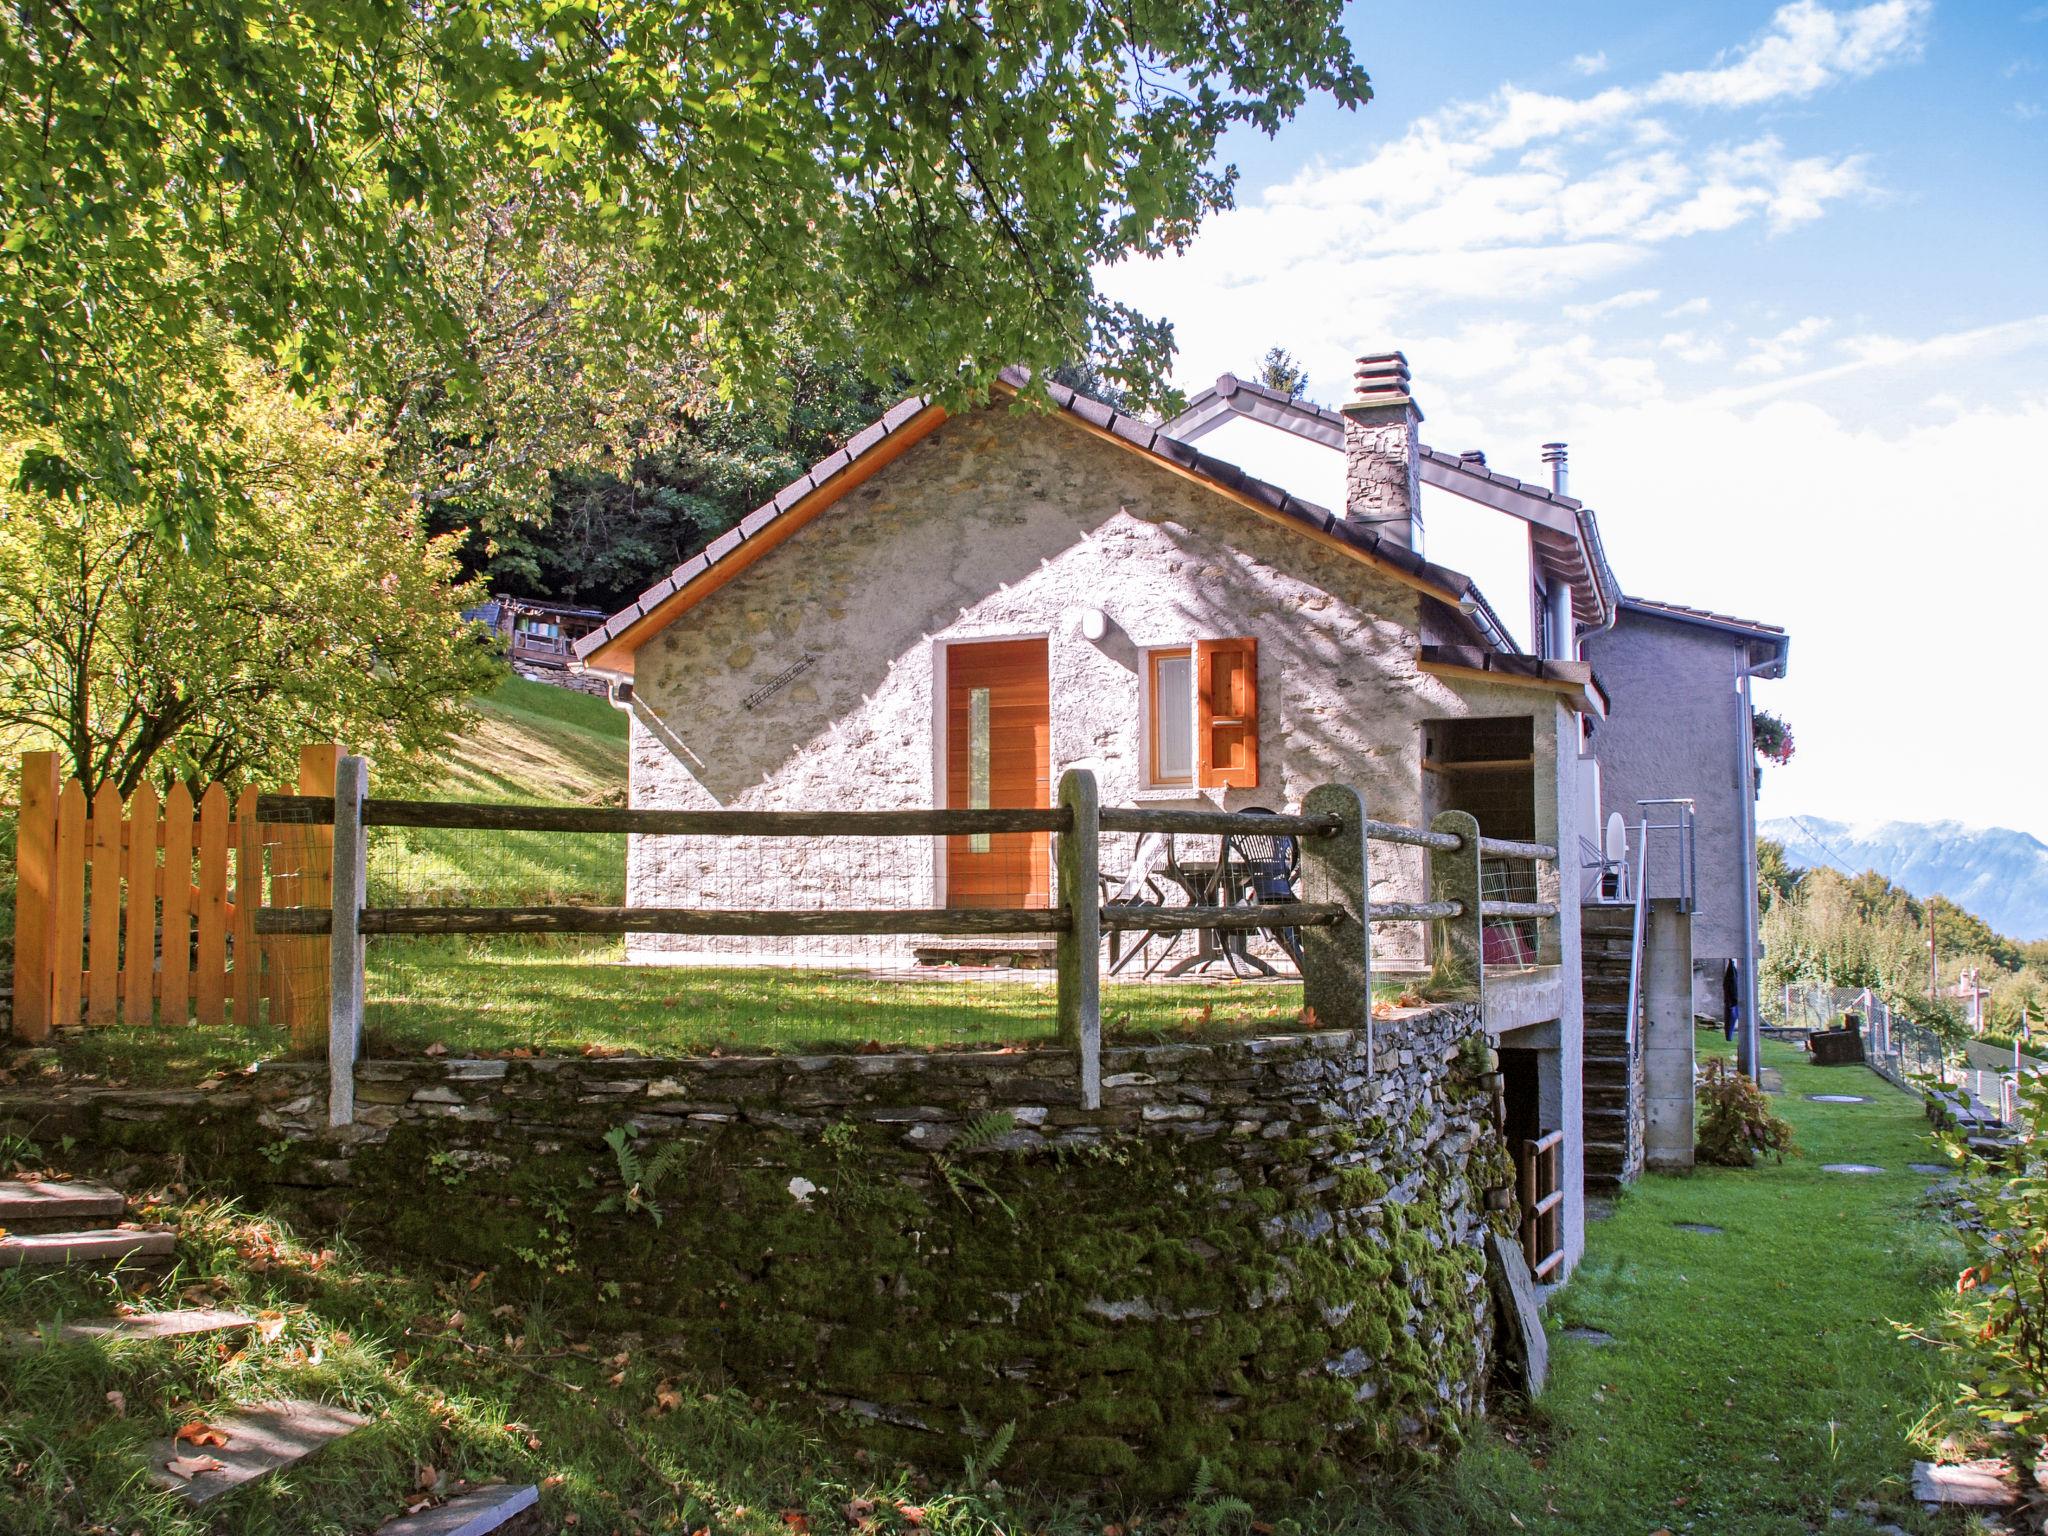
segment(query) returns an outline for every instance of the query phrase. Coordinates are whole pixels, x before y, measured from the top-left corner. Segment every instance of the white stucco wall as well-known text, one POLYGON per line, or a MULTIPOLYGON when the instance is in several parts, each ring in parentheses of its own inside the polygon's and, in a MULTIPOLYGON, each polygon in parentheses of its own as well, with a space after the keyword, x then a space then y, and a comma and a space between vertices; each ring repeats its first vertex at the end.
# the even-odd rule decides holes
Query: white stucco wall
MULTIPOLYGON (((1741 783, 1737 673, 1745 646, 1736 636, 1625 610, 1614 630, 1587 636, 1583 650, 1612 701, 1610 716, 1595 731, 1591 748, 1601 767, 1605 806, 1621 812, 1630 826, 1632 857, 1641 799, 1688 796, 1696 801, 1696 909, 1692 931, 1692 956, 1699 979, 1696 1006, 1713 1017, 1722 1017, 1720 975, 1725 961, 1742 955, 1745 903, 1755 898, 1747 885, 1742 843, 1741 797, 1754 789, 1741 783)), ((1675 838, 1670 832, 1651 834, 1649 890, 1659 897, 1676 891, 1675 838)), ((1652 819, 1670 820, 1667 807, 1652 819)))

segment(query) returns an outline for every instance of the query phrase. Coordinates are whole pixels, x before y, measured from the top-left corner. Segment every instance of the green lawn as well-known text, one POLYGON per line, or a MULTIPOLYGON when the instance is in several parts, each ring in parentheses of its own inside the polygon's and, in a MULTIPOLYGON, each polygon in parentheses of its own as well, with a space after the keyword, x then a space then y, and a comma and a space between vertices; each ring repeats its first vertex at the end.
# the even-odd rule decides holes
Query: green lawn
POLYGON ((1480 1530, 1567 1533, 1696 1532, 1727 1536, 1788 1536, 1826 1529, 1833 1536, 1859 1536, 1885 1520, 1914 1532, 1959 1529, 1922 1513, 1906 1493, 1907 1470, 1950 1428, 1939 1411, 1951 1383, 1942 1353, 1901 1338, 1896 1324, 1924 1324, 1941 1312, 1961 1263, 1961 1248, 1923 1195, 1932 1178, 1906 1165, 1940 1161, 1919 1103, 1860 1067, 1814 1068, 1793 1048, 1766 1041, 1765 1058, 1785 1079, 1776 1107, 1796 1125, 1801 1155, 1780 1165, 1644 1178, 1592 1232, 1585 1263, 1551 1307, 1554 1383, 1541 1402, 1534 1444, 1516 1448, 1489 1438, 1462 1461, 1456 1483, 1480 1530), (1561 1336, 1572 1325, 1604 1330, 1615 1340, 1602 1348, 1561 1336), (1807 1093, 1865 1094, 1865 1105, 1813 1104, 1807 1093), (1882 1176, 1826 1173, 1835 1161, 1883 1166, 1882 1176), (1681 1231, 1681 1221, 1720 1226, 1719 1236, 1681 1231))

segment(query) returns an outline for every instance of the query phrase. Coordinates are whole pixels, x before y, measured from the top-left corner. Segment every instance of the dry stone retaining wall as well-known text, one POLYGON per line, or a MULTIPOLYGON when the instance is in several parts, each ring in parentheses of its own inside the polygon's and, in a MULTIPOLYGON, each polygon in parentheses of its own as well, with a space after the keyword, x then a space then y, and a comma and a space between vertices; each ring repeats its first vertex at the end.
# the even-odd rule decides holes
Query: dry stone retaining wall
POLYGON ((884 1453, 942 1465, 1008 1422, 1017 1426, 1006 1478, 1118 1486, 1128 1497, 1179 1497, 1206 1460, 1224 1485, 1264 1493, 1331 1486, 1357 1467, 1426 1457, 1482 1406, 1491 1336, 1483 1253, 1489 1194, 1512 1176, 1494 1126, 1486 1044, 1470 1006, 1442 1006, 1382 1026, 1375 1063, 1361 1035, 1342 1031, 1106 1050, 1102 1109, 1079 1108, 1072 1056, 1055 1050, 783 1058, 422 1060, 364 1062, 356 1127, 329 1133, 319 1066, 278 1064, 208 1093, 52 1092, 0 1096, 0 1123, 46 1142, 67 1133, 104 1158, 185 1150, 192 1167, 217 1170, 401 1252, 534 1276, 558 1317, 638 1328, 719 1376, 784 1401, 822 1405, 830 1423, 884 1453), (622 1166, 605 1134, 624 1127, 660 1220, 621 1206, 622 1166))

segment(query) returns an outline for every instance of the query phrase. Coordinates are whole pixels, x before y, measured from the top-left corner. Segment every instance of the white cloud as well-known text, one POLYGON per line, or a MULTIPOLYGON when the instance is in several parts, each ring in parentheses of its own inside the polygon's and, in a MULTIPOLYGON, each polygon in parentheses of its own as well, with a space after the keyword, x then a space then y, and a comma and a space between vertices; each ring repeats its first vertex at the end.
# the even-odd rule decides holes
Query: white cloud
MULTIPOLYGON (((2001 600, 2002 574, 2048 569, 2048 488, 2011 474, 2013 444, 2048 441, 2048 397, 2038 393, 1955 414, 1923 414, 1901 426, 1873 427, 1807 401, 1781 399, 1754 409, 1663 398, 1611 408, 1597 405, 1550 429, 1570 439, 1574 490, 1598 507, 1603 537, 1624 588, 1787 625, 1793 638, 1788 680, 1759 685, 1758 702, 1790 719, 1800 742, 1793 764, 1764 771, 1764 815, 1817 810, 1849 819, 1957 817, 2048 834, 2048 811, 2039 794, 2038 764, 2048 749, 2048 716, 2012 708, 2039 621, 2026 602, 2001 600), (1917 722, 1929 718, 2000 722, 1997 751, 1937 752, 1917 722), (1898 626, 1940 621, 1966 604, 1972 621, 1966 651, 1901 642, 1898 626)), ((1496 451, 1492 460, 1510 472, 1536 472, 1496 451)), ((1905 371, 1885 375, 1893 388, 1916 377, 1905 371)))
POLYGON ((1566 306, 1563 312, 1566 318, 1582 324, 1606 314, 1639 307, 1656 302, 1661 296, 1660 290, 1653 288, 1639 288, 1625 291, 1591 303, 1566 306))
POLYGON ((1344 377, 1353 351, 1449 324, 1432 309, 1569 300, 1581 325, 1612 314, 1584 291, 1625 285, 1662 245, 1745 228, 1777 235, 1809 224, 1841 201, 1876 195, 1870 165, 1858 153, 1794 153, 1773 133, 1724 124, 1697 145, 1687 139, 1701 113, 1720 115, 1795 100, 1914 55, 1926 17, 1926 0, 1892 0, 1836 11, 1803 0, 1779 9, 1762 32, 1707 66, 1567 97, 1504 86, 1485 99, 1446 105, 1354 163, 1317 163, 1208 224, 1185 256, 1131 262, 1100 274, 1105 291, 1174 321, 1194 379, 1283 339, 1319 377, 1344 377), (1306 294, 1318 296, 1313 320, 1300 316, 1306 294))
POLYGON ((1825 318, 1808 316, 1768 338, 1752 339, 1749 354, 1735 364, 1736 371, 1777 376, 1806 359, 1812 343, 1830 328, 1831 322, 1825 318))
POLYGON ((1712 303, 1707 296, 1696 296, 1678 304, 1663 312, 1663 318, 1673 319, 1704 315, 1711 311, 1712 303))
POLYGON ((1579 75, 1590 77, 1605 73, 1609 67, 1608 57, 1604 51, 1597 51, 1592 53, 1583 53, 1576 55, 1568 61, 1568 68, 1579 75))
POLYGON ((2044 116, 2044 108, 2038 103, 2027 101, 2015 101, 2009 110, 2012 116, 2022 122, 2031 122, 2044 116))
POLYGON ((1718 361, 1727 355, 1725 344, 1718 338, 1691 330, 1667 333, 1659 339, 1658 346, 1681 361, 1692 364, 1703 364, 1718 361))

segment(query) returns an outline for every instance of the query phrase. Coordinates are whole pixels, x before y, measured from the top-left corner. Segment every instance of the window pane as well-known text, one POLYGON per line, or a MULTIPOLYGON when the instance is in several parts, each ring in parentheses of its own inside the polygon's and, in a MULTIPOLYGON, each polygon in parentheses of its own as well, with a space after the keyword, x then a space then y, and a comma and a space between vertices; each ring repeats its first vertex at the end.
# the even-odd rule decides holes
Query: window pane
POLYGON ((1187 654, 1155 657, 1153 710, 1156 723, 1154 779, 1160 782, 1191 781, 1194 773, 1194 734, 1193 659, 1187 654))
MULTIPOLYGON (((991 762, 991 692, 986 686, 970 689, 969 803, 970 809, 988 809, 990 804, 991 762)), ((991 852, 990 834, 974 832, 970 839, 971 852, 981 854, 991 852)))

